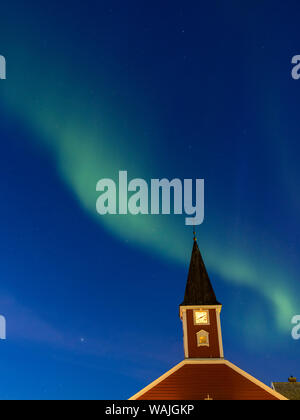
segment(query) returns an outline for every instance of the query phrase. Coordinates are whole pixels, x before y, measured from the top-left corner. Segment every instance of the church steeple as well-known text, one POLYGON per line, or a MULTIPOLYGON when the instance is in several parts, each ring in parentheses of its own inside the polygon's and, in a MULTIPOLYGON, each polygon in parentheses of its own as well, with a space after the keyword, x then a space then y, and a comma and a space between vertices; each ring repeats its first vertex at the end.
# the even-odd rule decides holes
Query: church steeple
POLYGON ((224 358, 223 351, 220 316, 222 305, 218 302, 207 272, 201 253, 198 246, 196 236, 194 231, 194 241, 188 276, 184 299, 180 307, 180 314, 183 324, 185 358, 224 358))
POLYGON ((196 238, 194 232, 194 242, 190 264, 184 300, 181 306, 198 305, 220 305, 216 298, 216 296, 212 286, 201 254, 198 246, 196 238))
POLYGON ((221 329, 220 314, 222 306, 217 300, 209 278, 197 243, 196 236, 194 231, 194 243, 188 277, 184 301, 180 306, 180 315, 183 325, 185 360, 180 363, 132 397, 130 400, 166 400, 170 399, 182 401, 189 400, 280 400, 287 399, 228 361, 224 359, 221 329))

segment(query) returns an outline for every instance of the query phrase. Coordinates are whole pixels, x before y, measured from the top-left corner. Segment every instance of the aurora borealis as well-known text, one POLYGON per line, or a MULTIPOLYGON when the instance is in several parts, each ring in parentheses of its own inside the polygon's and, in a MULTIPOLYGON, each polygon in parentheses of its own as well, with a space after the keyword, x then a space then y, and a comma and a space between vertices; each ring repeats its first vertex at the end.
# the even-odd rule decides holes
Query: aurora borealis
POLYGON ((198 241, 218 297, 223 305, 222 319, 225 356, 264 381, 285 380, 291 373, 298 376, 300 343, 291 339, 291 318, 300 313, 299 154, 298 94, 300 82, 291 78, 291 58, 299 52, 297 16, 300 8, 295 0, 288 7, 280 2, 212 2, 200 6, 198 2, 140 2, 130 1, 53 2, 43 4, 12 2, 1 6, 0 51, 7 60, 7 80, 0 80, 2 215, 0 311, 7 319, 7 341, 0 345, 0 354, 5 363, 4 379, 0 386, 0 397, 57 398, 125 398, 183 358, 178 306, 183 296, 192 242, 191 228, 184 226, 184 216, 99 216, 96 211, 96 183, 101 178, 116 178, 120 170, 127 170, 131 178, 205 178, 205 221, 197 230, 198 241))

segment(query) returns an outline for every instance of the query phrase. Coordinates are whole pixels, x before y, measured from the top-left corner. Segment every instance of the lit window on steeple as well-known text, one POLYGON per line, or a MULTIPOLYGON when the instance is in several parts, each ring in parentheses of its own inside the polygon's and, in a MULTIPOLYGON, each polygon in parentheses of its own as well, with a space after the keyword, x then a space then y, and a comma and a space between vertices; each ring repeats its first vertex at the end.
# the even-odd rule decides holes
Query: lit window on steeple
POLYGON ((202 330, 197 333, 197 343, 198 347, 205 346, 209 346, 209 333, 203 330, 202 330))

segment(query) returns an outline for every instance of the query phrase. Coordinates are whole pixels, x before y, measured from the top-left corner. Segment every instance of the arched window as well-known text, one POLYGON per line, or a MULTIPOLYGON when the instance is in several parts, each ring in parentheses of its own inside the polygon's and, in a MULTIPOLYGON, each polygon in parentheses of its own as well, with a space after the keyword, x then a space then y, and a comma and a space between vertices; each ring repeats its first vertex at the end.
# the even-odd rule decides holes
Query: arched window
POLYGON ((209 346, 209 333, 206 331, 202 330, 197 333, 197 343, 198 347, 205 346, 209 346))

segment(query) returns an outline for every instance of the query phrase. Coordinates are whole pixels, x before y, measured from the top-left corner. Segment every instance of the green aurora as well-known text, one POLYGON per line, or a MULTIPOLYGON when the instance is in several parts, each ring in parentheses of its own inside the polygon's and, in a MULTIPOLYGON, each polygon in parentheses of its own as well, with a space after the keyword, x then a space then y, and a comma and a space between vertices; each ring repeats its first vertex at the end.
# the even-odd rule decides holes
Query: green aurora
MULTIPOLYGON (((23 125, 25 129, 32 133, 35 146, 51 157, 54 166, 61 179, 75 196, 78 203, 90 216, 122 241, 128 241, 130 246, 142 247, 147 251, 176 264, 187 265, 191 240, 191 229, 185 227, 183 217, 150 216, 110 216, 100 217, 96 212, 96 183, 101 177, 117 179, 118 170, 128 170, 131 178, 136 177, 146 178, 167 176, 162 162, 158 157, 159 138, 140 144, 137 137, 142 135, 145 121, 135 106, 130 111, 130 129, 123 129, 122 108, 127 104, 122 102, 118 108, 106 100, 106 84, 110 77, 106 74, 98 75, 86 80, 84 66, 74 71, 67 63, 60 50, 51 58, 50 50, 38 51, 39 61, 35 60, 34 55, 27 49, 25 39, 23 45, 12 45, 15 55, 9 62, 7 85, 3 87, 1 101, 10 114, 23 125), (27 71, 22 73, 18 69, 25 64, 27 71), (57 59, 59 55, 59 74, 57 74, 57 59)), ((259 232, 252 232, 251 236, 239 226, 239 232, 228 241, 232 226, 223 226, 219 216, 223 209, 218 209, 218 213, 211 215, 208 229, 199 228, 198 234, 200 246, 204 251, 205 259, 210 273, 218 275, 226 283, 248 288, 260 294, 271 307, 275 317, 278 333, 287 335, 290 331, 290 319, 298 310, 291 285, 297 282, 295 275, 280 258, 274 262, 272 256, 277 253, 273 248, 272 239, 264 238, 264 248, 257 247, 259 232), (241 244, 239 239, 247 237, 247 244, 241 244), (287 288, 286 275, 290 276, 287 288)), ((157 127, 155 134, 163 136, 157 127)), ((256 325, 257 333, 261 326, 256 325)))

